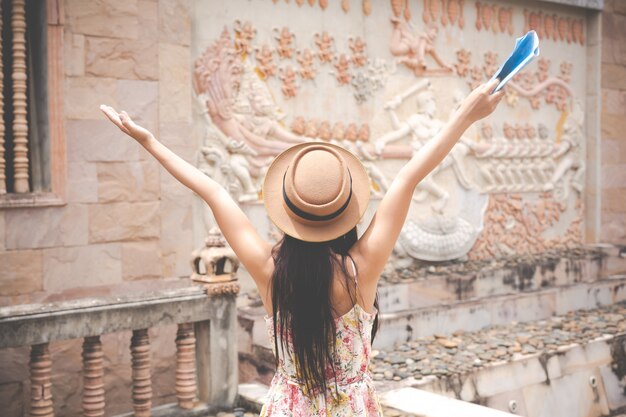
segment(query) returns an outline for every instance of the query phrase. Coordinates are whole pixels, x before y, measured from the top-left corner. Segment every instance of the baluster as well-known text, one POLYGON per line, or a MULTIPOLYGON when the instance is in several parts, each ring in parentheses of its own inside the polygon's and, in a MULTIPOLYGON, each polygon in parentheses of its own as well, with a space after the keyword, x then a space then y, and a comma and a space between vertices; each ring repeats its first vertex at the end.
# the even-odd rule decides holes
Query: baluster
POLYGON ((44 343, 31 346, 30 368, 31 390, 31 409, 30 413, 32 417, 54 417, 53 404, 51 390, 51 361, 48 343, 44 343))
POLYGON ((104 407, 105 403, 104 398, 104 387, 103 378, 104 374, 103 367, 103 355, 102 344, 99 336, 84 337, 82 357, 83 357, 84 388, 83 395, 83 412, 85 417, 99 417, 104 416, 104 407))
POLYGON ((195 346, 196 340, 192 323, 183 323, 178 325, 176 341, 177 352, 176 375, 176 390, 179 408, 188 409, 193 408, 196 392, 195 346))
POLYGON ((146 329, 133 330, 133 335, 131 339, 132 370, 133 388, 132 398, 133 400, 134 416, 139 417, 149 417, 151 414, 151 399, 152 395, 151 382, 150 357, 150 345, 147 328, 146 329))
POLYGON ((2 38, 3 22, 2 15, 3 17, 2 3, 0 0, 0 195, 6 194, 6 176, 5 172, 6 168, 4 143, 5 143, 4 108, 4 98, 3 91, 4 73, 2 52, 2 38))
POLYGON ((13 63, 12 70, 13 92, 13 107, 14 117, 13 121, 14 163, 14 191, 17 193, 25 193, 29 191, 29 184, 28 137, 27 110, 27 96, 26 98, 27 83, 26 48, 25 33, 26 29, 25 10, 25 0, 12 0, 12 13, 11 26, 13 34, 13 63))

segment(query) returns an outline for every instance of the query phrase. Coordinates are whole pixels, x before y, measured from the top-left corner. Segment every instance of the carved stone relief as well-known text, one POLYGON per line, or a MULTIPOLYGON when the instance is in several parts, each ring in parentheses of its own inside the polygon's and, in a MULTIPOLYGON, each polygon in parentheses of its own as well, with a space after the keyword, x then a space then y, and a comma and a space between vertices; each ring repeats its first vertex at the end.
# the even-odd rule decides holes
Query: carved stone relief
POLYGON ((276 2, 271 11, 234 0, 225 5, 214 6, 229 9, 236 18, 227 22, 217 15, 208 24, 225 29, 198 43, 193 78, 198 107, 197 123, 204 136, 199 165, 204 172, 220 181, 247 210, 258 206, 263 175, 274 156, 293 144, 316 140, 327 141, 347 148, 362 160, 370 176, 374 202, 385 193, 399 168, 438 134, 465 94, 490 78, 508 54, 514 38, 526 27, 540 31, 547 52, 507 84, 505 102, 494 116, 467 131, 442 162, 416 187, 413 206, 396 247, 396 255, 434 261, 448 260, 467 255, 476 259, 571 246, 582 240, 582 198, 585 170, 584 88, 585 84, 584 16, 559 5, 546 6, 545 10, 530 10, 506 1, 425 0, 417 3, 406 0, 390 0, 385 13, 371 12, 379 3, 363 0, 360 10, 368 17, 365 23, 354 0, 338 2, 334 7, 325 1, 276 2), (492 49, 493 37, 512 39, 492 49), (417 4, 422 15, 412 15, 417 4), (374 35, 368 28, 379 27, 374 35))

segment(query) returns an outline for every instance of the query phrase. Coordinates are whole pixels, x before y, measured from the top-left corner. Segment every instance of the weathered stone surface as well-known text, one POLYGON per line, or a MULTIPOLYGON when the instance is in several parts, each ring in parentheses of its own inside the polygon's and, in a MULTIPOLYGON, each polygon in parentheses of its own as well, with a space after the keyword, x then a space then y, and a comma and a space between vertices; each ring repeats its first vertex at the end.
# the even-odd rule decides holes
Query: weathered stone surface
POLYGON ((113 39, 86 37, 85 48, 85 71, 89 75, 118 78, 149 80, 155 80, 158 76, 158 49, 155 41, 142 39, 136 40, 113 39))
POLYGON ((625 15, 626 15, 626 2, 622 1, 615 1, 613 4, 613 11, 620 14, 625 15))
MULTIPOLYGON (((118 80, 118 101, 120 108, 128 112, 132 119, 139 123, 146 121, 156 122, 158 119, 158 82, 154 81, 134 80, 118 80)), ((152 133, 156 135, 157 131, 152 133)))
MULTIPOLYGON (((626 17, 615 13, 604 13, 602 16, 602 35, 603 39, 611 39, 622 40, 626 39, 626 17)), ((616 4, 621 3, 619 0, 616 4)))
POLYGON ((197 141, 195 132, 189 123, 179 122, 175 123, 160 123, 159 128, 159 140, 179 156, 190 163, 195 164, 197 150, 201 145, 201 141, 197 141))
POLYGON ((158 278, 162 278, 163 266, 161 256, 161 249, 158 240, 149 241, 127 242, 122 243, 122 276, 124 280, 158 278))
POLYGON ((626 115, 626 91, 622 91, 614 89, 602 89, 602 108, 604 113, 609 114, 626 115))
POLYGON ((138 17, 140 23, 139 32, 139 36, 141 39, 158 41, 158 2, 154 0, 138 0, 138 6, 141 11, 138 17))
POLYGON ((6 212, 6 245, 8 249, 27 249, 57 246, 87 245, 88 239, 87 206, 78 204, 73 204, 62 207, 28 208, 17 210, 10 210, 6 212))
POLYGON ((163 264, 164 268, 163 273, 165 277, 188 277, 191 273, 190 259, 193 248, 193 218, 191 200, 190 195, 188 198, 180 197, 177 199, 166 199, 162 201, 160 209, 161 227, 161 246, 163 258, 163 264))
POLYGON ((104 116, 98 108, 102 104, 107 104, 117 108, 117 90, 116 80, 112 78, 92 77, 66 77, 65 82, 65 96, 64 104, 65 116, 69 119, 95 119, 100 121, 104 116))
POLYGON ((135 161, 141 159, 146 159, 149 155, 137 142, 122 132, 102 115, 100 120, 70 120, 66 121, 66 133, 67 155, 68 162, 123 161, 135 161))
POLYGON ((190 14, 191 4, 190 0, 159 0, 159 41, 175 44, 189 45, 191 40, 191 23, 190 14))
POLYGON ((93 243, 99 242, 153 238, 159 238, 159 202, 137 202, 133 203, 125 202, 101 204, 89 205, 89 240, 93 243))
POLYGON ((98 201, 103 202, 130 201, 154 201, 159 199, 160 184, 159 177, 160 175, 158 162, 154 160, 147 161, 127 162, 103 162, 97 163, 98 195, 98 201))
POLYGON ((603 64, 601 72, 601 86, 604 88, 611 88, 625 90, 626 88, 626 66, 611 64, 603 64))
POLYGON ((159 44, 159 116, 161 122, 190 122, 191 118, 191 104, 192 100, 191 87, 191 60, 189 47, 169 44, 159 44))
POLYGON ((604 242, 618 244, 622 244, 626 239, 626 218, 622 210, 615 212, 607 210, 603 210, 601 224, 601 241, 604 242))
POLYGON ((116 38, 135 39, 139 38, 139 21, 138 17, 140 13, 137 0, 94 0, 90 1, 78 0, 66 0, 65 5, 68 29, 75 33, 116 38))
POLYGON ((87 246, 82 246, 63 248, 44 249, 43 263, 46 273, 44 279, 44 290, 52 292, 74 287, 85 287, 121 283, 121 245, 116 243, 108 244, 94 244, 87 246))
POLYGON ((5 211, 0 211, 0 251, 4 251, 6 249, 5 240, 6 232, 5 211))
POLYGON ((10 417, 22 417, 24 414, 25 405, 24 401, 25 393, 21 381, 18 381, 0 384, 0 404, 3 404, 3 416, 10 417))
POLYGON ((604 209, 616 211, 626 211, 626 187, 617 188, 605 189, 602 195, 602 206, 604 209))
MULTIPOLYGON (((602 130, 602 137, 604 138, 619 139, 623 140, 626 129, 626 119, 625 115, 612 114, 603 112, 601 116, 602 130)), ((626 71, 624 74, 626 75, 626 71)))
POLYGON ((613 165, 606 165, 602 166, 602 189, 612 189, 623 186, 626 182, 626 162, 621 164, 613 165))
POLYGON ((0 295, 17 295, 37 291, 42 289, 43 270, 42 254, 41 250, 22 250, 20 251, 12 251, 0 252, 0 265, 4 265, 0 270, 0 295))
POLYGON ((66 76, 83 76, 85 73, 85 48, 84 50, 85 42, 85 36, 78 34, 74 34, 70 32, 66 32, 64 36, 64 63, 66 76))
POLYGON ((97 170, 96 163, 88 162, 68 162, 67 167, 68 173, 68 177, 66 185, 67 197, 67 202, 86 203, 98 202, 98 193, 97 170))

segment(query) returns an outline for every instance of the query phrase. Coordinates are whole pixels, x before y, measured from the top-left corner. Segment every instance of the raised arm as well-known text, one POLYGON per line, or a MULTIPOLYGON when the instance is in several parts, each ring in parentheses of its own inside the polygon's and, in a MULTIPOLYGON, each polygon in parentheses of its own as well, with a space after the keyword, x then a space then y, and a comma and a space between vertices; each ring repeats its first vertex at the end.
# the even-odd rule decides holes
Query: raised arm
POLYGON ((112 107, 102 105, 101 109, 107 117, 125 133, 132 137, 159 161, 163 167, 179 181, 200 196, 209 206, 226 240, 261 289, 266 288, 271 270, 271 245, 261 238, 247 217, 238 205, 223 187, 198 169, 177 155, 156 139, 149 131, 133 122, 126 112, 117 113, 112 107))
POLYGON ((361 279, 370 290, 374 290, 385 264, 392 252, 394 246, 407 216, 414 190, 420 181, 425 177, 440 163, 471 124, 478 120, 487 116, 493 112, 503 95, 503 90, 491 95, 490 93, 497 84, 497 79, 492 82, 481 85, 469 94, 457 110, 454 115, 437 135, 420 148, 398 173, 381 201, 373 218, 368 228, 351 251, 359 266, 361 279))

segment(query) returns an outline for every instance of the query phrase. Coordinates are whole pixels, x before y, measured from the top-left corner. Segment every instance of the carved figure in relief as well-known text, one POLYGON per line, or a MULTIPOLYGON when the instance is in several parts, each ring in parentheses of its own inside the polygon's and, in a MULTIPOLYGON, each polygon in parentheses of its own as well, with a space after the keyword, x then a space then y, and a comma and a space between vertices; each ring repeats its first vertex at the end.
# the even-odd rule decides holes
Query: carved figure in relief
POLYGON ((563 200, 567 199, 569 192, 569 185, 579 193, 582 193, 584 185, 584 174, 585 166, 584 157, 582 154, 581 145, 584 140, 583 126, 584 124, 584 114, 582 106, 578 100, 574 100, 572 107, 572 112, 567 119, 563 127, 563 134, 556 150, 553 155, 553 159, 560 159, 550 179, 544 186, 544 191, 548 191, 555 190, 557 199, 563 200), (568 183, 565 179, 566 174, 572 170, 571 178, 568 183), (554 187, 561 182, 561 187, 557 189, 554 187))
POLYGON ((259 48, 255 48, 255 57, 258 69, 262 73, 263 77, 268 78, 276 75, 277 71, 277 67, 273 61, 273 52, 271 48, 266 44, 259 48))
POLYGON ((297 74, 292 65, 288 65, 279 69, 279 77, 282 81, 282 85, 281 90, 284 96, 287 98, 295 97, 297 93, 298 87, 296 80, 297 74))
POLYGON ((299 73, 302 79, 309 80, 313 80, 315 77, 317 72, 314 65, 315 53, 308 48, 307 48, 302 51, 297 51, 297 60, 300 65, 299 73))
MULTIPOLYGON (((389 113, 393 130, 375 140, 375 150, 380 155, 388 144, 406 138, 410 138, 412 147, 416 150, 420 148, 429 140, 436 136, 445 123, 435 118, 436 104, 429 80, 422 80, 388 102, 385 108, 389 113), (414 94, 417 94, 417 112, 405 120, 401 121, 395 111, 403 102, 414 94)), ((419 184, 417 188, 420 192, 415 197, 416 201, 423 201, 428 195, 432 195, 436 200, 432 207, 434 211, 442 213, 449 198, 448 192, 442 187, 437 184, 433 177, 440 171, 448 167, 452 167, 461 185, 466 188, 472 188, 472 183, 467 177, 463 162, 463 158, 475 144, 465 138, 461 138, 457 144, 436 169, 419 184)))
POLYGON ((367 62, 367 58, 365 54, 365 49, 366 43, 359 37, 354 38, 349 36, 348 41, 349 48, 352 52, 351 63, 356 67, 360 67, 364 66, 367 62))
POLYGON ((241 21, 237 20, 234 22, 235 42, 235 47, 237 51, 241 54, 245 55, 249 55, 252 49, 251 44, 252 40, 256 34, 256 29, 254 29, 251 22, 247 21, 242 23, 241 21))
POLYGON ((327 31, 321 33, 316 33, 314 36, 314 41, 318 49, 317 56, 321 63, 329 63, 333 61, 334 57, 334 38, 329 35, 327 31))
POLYGON ((288 27, 284 27, 280 29, 276 28, 273 29, 274 37, 278 44, 276 49, 278 54, 281 58, 287 59, 292 57, 295 49, 293 45, 295 41, 295 34, 291 33, 288 27))
POLYGON ((390 50, 393 55, 399 57, 397 62, 404 65, 413 71, 415 75, 441 74, 445 74, 453 72, 452 66, 444 62, 436 51, 434 43, 438 33, 438 28, 434 25, 429 25, 422 34, 418 35, 411 29, 408 22, 404 22, 396 18, 391 18, 393 28, 390 43, 390 50), (437 63, 438 68, 428 68, 426 61, 427 54, 437 63))
POLYGON ((352 78, 352 74, 349 71, 350 60, 346 54, 341 54, 335 61, 333 65, 336 68, 335 77, 339 84, 342 85, 349 84, 352 78))

